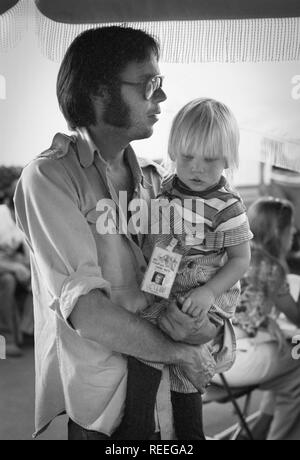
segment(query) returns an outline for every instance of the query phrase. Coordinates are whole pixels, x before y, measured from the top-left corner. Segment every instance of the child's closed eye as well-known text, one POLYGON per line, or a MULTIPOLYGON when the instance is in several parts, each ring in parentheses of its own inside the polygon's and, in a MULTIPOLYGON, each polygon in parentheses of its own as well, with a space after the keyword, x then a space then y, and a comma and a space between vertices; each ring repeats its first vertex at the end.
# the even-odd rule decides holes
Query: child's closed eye
POLYGON ((220 158, 204 158, 205 162, 210 163, 212 163, 220 160, 220 158))
POLYGON ((191 161, 195 158, 193 156, 189 155, 182 155, 183 160, 187 161, 191 161))

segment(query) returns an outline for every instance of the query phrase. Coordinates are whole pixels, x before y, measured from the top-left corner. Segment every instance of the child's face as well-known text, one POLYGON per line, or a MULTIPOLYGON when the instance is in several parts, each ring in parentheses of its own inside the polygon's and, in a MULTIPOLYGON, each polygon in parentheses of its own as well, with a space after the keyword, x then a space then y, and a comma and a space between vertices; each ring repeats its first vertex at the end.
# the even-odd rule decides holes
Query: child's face
POLYGON ((226 167, 226 160, 222 157, 215 159, 207 159, 199 155, 189 154, 180 154, 176 159, 176 168, 179 179, 186 185, 193 190, 197 191, 201 191, 206 189, 219 183, 224 170, 226 167))

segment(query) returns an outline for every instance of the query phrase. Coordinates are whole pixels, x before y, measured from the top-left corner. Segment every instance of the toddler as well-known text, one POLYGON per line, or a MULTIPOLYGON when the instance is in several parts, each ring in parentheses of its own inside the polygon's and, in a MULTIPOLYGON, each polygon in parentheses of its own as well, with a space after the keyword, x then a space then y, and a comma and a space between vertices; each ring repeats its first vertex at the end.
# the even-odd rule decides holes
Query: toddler
MULTIPOLYGON (((160 225, 169 224, 169 234, 156 235, 150 232, 144 246, 145 257, 149 259, 155 246, 168 247, 172 241, 177 240, 176 250, 183 256, 169 299, 159 301, 142 312, 142 316, 156 324, 170 302, 175 300, 184 313, 196 321, 202 311, 206 312, 213 323, 222 331, 225 321, 233 317, 240 293, 239 281, 248 268, 250 260, 250 241, 252 237, 243 203, 239 195, 232 190, 223 174, 225 170, 233 171, 238 165, 239 130, 234 116, 224 104, 211 99, 197 99, 186 105, 174 119, 169 140, 169 156, 176 171, 164 181, 158 201, 160 225), (178 212, 178 203, 182 203, 183 212, 178 212)), ((197 382, 190 382, 187 368, 170 365, 171 392, 176 438, 185 440, 203 439, 201 404, 201 394, 218 369, 218 356, 222 349, 222 332, 213 342, 197 347, 203 363, 197 382)), ((116 433, 118 439, 147 439, 154 430, 154 408, 163 365, 144 363, 134 358, 128 357, 128 381, 126 403, 126 426, 122 422, 116 433), (147 390, 143 383, 147 380, 147 390)), ((158 224, 151 218, 152 228, 158 224)), ((228 367, 233 365, 231 358, 228 367)))

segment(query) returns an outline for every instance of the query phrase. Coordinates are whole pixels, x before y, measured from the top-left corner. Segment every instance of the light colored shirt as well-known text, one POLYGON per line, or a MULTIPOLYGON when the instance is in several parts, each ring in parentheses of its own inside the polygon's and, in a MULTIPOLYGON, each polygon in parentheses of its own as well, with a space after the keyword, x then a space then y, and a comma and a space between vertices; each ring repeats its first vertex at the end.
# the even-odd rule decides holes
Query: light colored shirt
MULTIPOLYGON (((84 428, 111 435, 120 422, 123 414, 127 379, 127 363, 124 357, 107 349, 99 343, 80 337, 67 321, 79 298, 95 289, 103 290, 114 304, 120 305, 134 313, 147 307, 147 300, 140 287, 147 264, 140 248, 143 236, 139 236, 139 246, 135 243, 130 235, 113 234, 99 234, 96 228, 98 213, 96 207, 99 200, 104 198, 116 200, 117 196, 108 174, 108 166, 85 129, 81 129, 71 137, 57 133, 50 148, 26 167, 17 188, 15 198, 17 223, 26 236, 26 240, 31 250, 31 261, 35 316, 36 366, 36 431, 40 431, 59 414, 65 411, 72 420, 84 428)), ((161 177, 155 164, 144 159, 138 160, 129 146, 124 155, 131 169, 134 180, 134 197, 149 200, 156 197, 160 189, 161 177)))

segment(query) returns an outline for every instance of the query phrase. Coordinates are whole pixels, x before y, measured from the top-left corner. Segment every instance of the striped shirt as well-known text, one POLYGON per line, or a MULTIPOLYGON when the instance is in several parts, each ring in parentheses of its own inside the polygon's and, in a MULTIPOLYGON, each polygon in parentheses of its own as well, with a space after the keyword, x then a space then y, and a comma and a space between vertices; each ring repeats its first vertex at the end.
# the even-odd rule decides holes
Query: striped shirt
MULTIPOLYGON (((172 208, 171 219, 171 232, 180 242, 185 255, 193 256, 208 255, 223 252, 226 247, 238 245, 250 240, 253 236, 250 230, 245 207, 240 196, 232 190, 223 176, 218 184, 204 191, 199 192, 191 190, 185 186, 175 174, 163 182, 162 192, 159 198, 160 202, 167 199, 172 208)), ((161 220, 170 219, 170 211, 164 206, 160 216, 161 220)))
MULTIPOLYGON (((148 259, 151 254, 155 245, 167 246, 174 237, 179 241, 179 251, 184 256, 172 290, 170 300, 161 300, 141 312, 141 316, 155 324, 162 311, 167 307, 169 302, 184 297, 192 290, 208 282, 226 262, 226 248, 247 242, 252 239, 245 207, 239 195, 231 190, 224 176, 217 185, 201 192, 195 192, 185 186, 175 174, 162 183, 162 191, 158 198, 160 204, 159 223, 152 219, 151 233, 146 240, 143 250, 148 259), (157 233, 157 223, 161 229, 168 228, 165 224, 169 223, 169 231, 157 233)), ((204 392, 207 385, 212 379, 216 372, 224 372, 224 366, 221 370, 219 363, 220 357, 224 351, 220 342, 223 337, 217 337, 214 341, 197 347, 202 364, 201 369, 198 369, 204 392)), ((219 296, 209 310, 210 319, 220 325, 224 325, 226 320, 233 318, 240 294, 240 285, 237 283, 226 292, 219 296)), ((170 365, 170 381, 172 390, 181 393, 195 393, 195 388, 185 375, 179 365, 170 365)), ((147 363, 154 367, 161 368, 159 364, 147 363)), ((228 363, 227 371, 231 366, 233 362, 228 363)))

